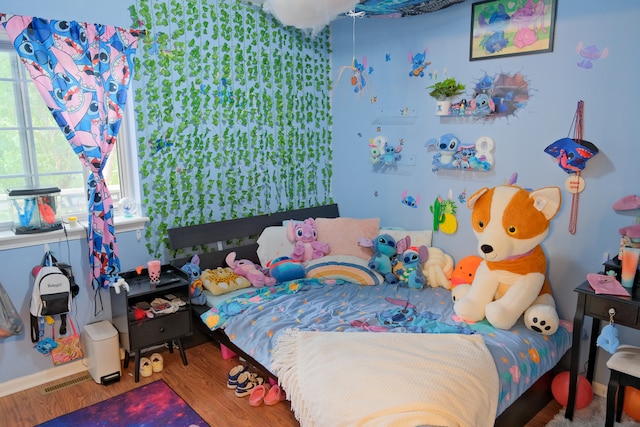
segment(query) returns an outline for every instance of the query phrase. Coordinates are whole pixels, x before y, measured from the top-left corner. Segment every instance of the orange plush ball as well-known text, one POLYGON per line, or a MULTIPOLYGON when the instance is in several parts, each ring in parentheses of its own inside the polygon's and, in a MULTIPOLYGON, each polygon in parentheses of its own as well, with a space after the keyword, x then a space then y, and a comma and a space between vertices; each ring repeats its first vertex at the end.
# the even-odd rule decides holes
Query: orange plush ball
MULTIPOLYGON (((553 396, 561 405, 567 407, 570 373, 568 370, 555 376, 551 386, 553 396)), ((582 375, 578 375, 578 382, 576 395, 575 408, 577 410, 587 407, 591 402, 593 398, 593 392, 592 387, 588 380, 582 375)))
POLYGON ((640 422, 640 390, 633 387, 627 386, 625 389, 624 403, 623 408, 624 413, 635 420, 640 422))

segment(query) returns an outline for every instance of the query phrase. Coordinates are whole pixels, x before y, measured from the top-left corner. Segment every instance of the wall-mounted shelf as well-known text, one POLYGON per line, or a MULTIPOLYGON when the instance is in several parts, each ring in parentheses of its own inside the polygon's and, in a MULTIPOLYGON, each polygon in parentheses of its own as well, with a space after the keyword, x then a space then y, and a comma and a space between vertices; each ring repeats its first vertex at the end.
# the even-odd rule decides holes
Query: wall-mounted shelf
POLYGON ((492 113, 487 115, 482 116, 474 115, 437 115, 440 119, 440 123, 452 123, 459 124, 491 121, 498 118, 504 117, 508 117, 510 114, 499 114, 492 113))
POLYGON ((371 123, 375 125, 413 125, 418 117, 418 108, 413 106, 400 106, 396 107, 381 107, 378 111, 378 117, 371 123))

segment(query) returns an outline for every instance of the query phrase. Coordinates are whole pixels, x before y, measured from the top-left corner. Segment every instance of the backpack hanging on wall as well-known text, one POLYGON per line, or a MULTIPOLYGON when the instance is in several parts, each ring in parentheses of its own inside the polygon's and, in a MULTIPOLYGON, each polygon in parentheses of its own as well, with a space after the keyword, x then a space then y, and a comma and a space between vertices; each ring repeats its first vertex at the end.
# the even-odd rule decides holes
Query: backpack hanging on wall
POLYGON ((68 264, 58 263, 54 256, 47 250, 40 267, 35 276, 34 285, 30 304, 31 324, 31 338, 34 343, 39 341, 41 332, 39 324, 40 318, 47 316, 61 315, 60 335, 66 334, 66 314, 70 312, 72 299, 77 293, 78 286, 75 283, 71 269, 68 264))
POLYGON ((21 333, 23 329, 23 323, 19 314, 1 283, 0 284, 0 338, 6 338, 13 335, 17 335, 21 333))

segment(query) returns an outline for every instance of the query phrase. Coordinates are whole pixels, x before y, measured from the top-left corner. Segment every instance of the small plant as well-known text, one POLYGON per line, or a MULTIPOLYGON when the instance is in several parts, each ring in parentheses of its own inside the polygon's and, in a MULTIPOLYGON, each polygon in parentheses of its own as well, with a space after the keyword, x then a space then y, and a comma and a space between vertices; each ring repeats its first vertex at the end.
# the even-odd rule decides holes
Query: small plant
POLYGON ((463 93, 465 89, 465 85, 458 83, 452 76, 442 81, 437 82, 433 85, 426 88, 430 90, 429 95, 439 101, 442 101, 455 96, 459 95, 463 93))

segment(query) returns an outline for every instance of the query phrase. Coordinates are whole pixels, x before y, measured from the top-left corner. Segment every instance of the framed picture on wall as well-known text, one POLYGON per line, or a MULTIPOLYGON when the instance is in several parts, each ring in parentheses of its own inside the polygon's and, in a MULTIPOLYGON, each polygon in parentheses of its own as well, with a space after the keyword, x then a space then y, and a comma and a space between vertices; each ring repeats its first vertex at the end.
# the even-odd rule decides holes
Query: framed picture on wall
POLYGON ((553 43, 557 0, 529 0, 525 4, 511 0, 486 0, 472 4, 470 48, 470 61, 479 60, 526 54, 549 52, 553 51, 553 43))

